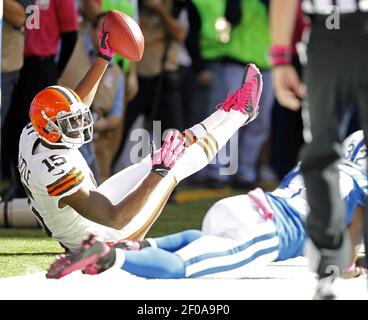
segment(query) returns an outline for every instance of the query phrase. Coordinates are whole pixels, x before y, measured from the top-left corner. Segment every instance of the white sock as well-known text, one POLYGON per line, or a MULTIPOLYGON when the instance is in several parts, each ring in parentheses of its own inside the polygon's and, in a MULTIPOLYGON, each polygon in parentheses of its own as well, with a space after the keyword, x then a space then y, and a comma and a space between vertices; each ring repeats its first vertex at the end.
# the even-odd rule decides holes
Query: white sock
POLYGON ((207 134, 207 132, 203 125, 199 124, 196 124, 196 125, 188 129, 186 129, 180 134, 184 137, 185 143, 185 147, 187 148, 194 144, 199 139, 202 137, 207 134))
POLYGON ((177 182, 178 183, 184 179, 205 167, 209 162, 205 152, 202 148, 197 142, 186 149, 184 155, 178 160, 170 171, 174 175, 177 182))
POLYGON ((235 110, 230 110, 226 115, 225 119, 216 127, 212 130, 209 130, 209 135, 212 135, 217 142, 218 146, 218 150, 221 150, 222 148, 238 129, 243 126, 245 122, 249 116, 244 114, 239 111, 235 110))
POLYGON ((243 115, 240 111, 230 110, 227 114, 226 118, 215 128, 196 142, 196 143, 187 148, 183 156, 179 159, 170 172, 173 173, 178 183, 187 177, 197 172, 206 166, 239 128, 242 126, 247 119, 248 115, 243 115))
MULTIPOLYGON (((209 132, 219 125, 226 117, 227 116, 227 112, 226 112, 221 109, 217 110, 204 120, 200 123, 206 128, 207 132, 209 132)), ((202 137, 197 137, 200 138, 202 137)))
POLYGON ((125 260, 125 252, 123 249, 115 248, 116 256, 114 264, 113 263, 112 268, 117 268, 121 269, 123 267, 125 260))
POLYGON ((192 127, 184 131, 184 135, 186 140, 186 147, 190 146, 198 140, 205 136, 208 132, 212 130, 217 126, 226 118, 227 114, 228 113, 220 109, 216 111, 200 123, 195 125, 192 127))
POLYGON ((199 139, 208 133, 205 127, 201 124, 197 124, 195 125, 189 129, 187 130, 189 130, 194 134, 197 139, 199 139))

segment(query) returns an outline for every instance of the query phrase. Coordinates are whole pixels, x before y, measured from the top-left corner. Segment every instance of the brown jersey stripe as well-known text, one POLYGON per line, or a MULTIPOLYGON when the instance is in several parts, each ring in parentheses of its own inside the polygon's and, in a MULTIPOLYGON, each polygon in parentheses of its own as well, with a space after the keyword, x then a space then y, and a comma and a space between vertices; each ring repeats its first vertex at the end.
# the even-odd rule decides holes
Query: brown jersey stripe
POLYGON ((79 181, 84 179, 84 176, 82 172, 80 170, 77 175, 72 176, 67 180, 61 184, 48 191, 49 195, 52 196, 59 195, 63 190, 76 183, 79 181))
POLYGON ((70 171, 60 178, 51 184, 47 185, 46 187, 47 189, 51 188, 55 186, 61 182, 66 178, 75 172, 78 169, 75 167, 73 167, 70 171))
POLYGON ((84 176, 80 177, 82 178, 77 179, 71 184, 67 186, 65 186, 65 188, 56 194, 51 195, 53 196, 59 196, 64 194, 70 190, 74 188, 82 183, 84 179, 84 176))
POLYGON ((72 179, 73 179, 81 173, 82 171, 78 170, 80 171, 76 171, 70 174, 61 181, 56 185, 52 187, 48 188, 47 189, 48 192, 52 192, 52 191, 57 189, 61 187, 66 183, 72 179))
POLYGON ((72 176, 71 177, 61 184, 56 187, 55 187, 51 190, 48 191, 49 195, 53 195, 68 186, 74 181, 75 181, 81 177, 84 178, 83 174, 82 173, 78 173, 80 174, 72 176))

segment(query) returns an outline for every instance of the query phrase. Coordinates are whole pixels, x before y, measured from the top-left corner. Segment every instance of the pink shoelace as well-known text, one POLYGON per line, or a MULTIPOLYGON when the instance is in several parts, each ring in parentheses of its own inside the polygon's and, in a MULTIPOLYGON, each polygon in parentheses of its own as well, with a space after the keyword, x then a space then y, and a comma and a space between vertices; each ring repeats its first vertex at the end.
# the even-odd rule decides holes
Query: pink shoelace
POLYGON ((251 95, 253 88, 254 80, 250 81, 252 82, 248 82, 234 92, 235 93, 230 92, 224 102, 217 105, 216 106, 216 110, 222 109, 226 111, 228 111, 233 107, 234 110, 238 110, 244 114, 248 113, 246 108, 248 103, 248 102, 251 97, 251 95))
POLYGON ((243 90, 240 90, 238 94, 238 102, 239 110, 244 114, 250 114, 248 113, 253 111, 252 110, 248 110, 248 104, 250 99, 252 99, 252 93, 254 89, 254 85, 256 84, 256 79, 254 78, 249 82, 247 82, 244 86, 243 90))

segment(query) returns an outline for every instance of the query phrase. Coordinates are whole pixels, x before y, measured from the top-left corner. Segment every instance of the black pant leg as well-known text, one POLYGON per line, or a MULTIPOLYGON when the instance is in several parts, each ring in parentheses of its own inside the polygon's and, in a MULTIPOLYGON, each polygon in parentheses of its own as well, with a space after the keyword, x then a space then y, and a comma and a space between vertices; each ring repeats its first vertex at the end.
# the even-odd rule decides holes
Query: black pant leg
POLYGON ((320 276, 325 276, 329 274, 329 266, 334 265, 342 270, 348 266, 351 261, 351 257, 349 253, 349 238, 346 234, 346 229, 344 224, 345 206, 340 194, 339 183, 339 174, 337 165, 341 152, 339 132, 340 119, 344 106, 348 105, 349 92, 351 87, 348 74, 343 76, 343 71, 340 67, 345 59, 339 53, 336 42, 314 43, 312 38, 308 53, 308 64, 306 68, 305 78, 308 91, 308 98, 304 106, 303 117, 305 130, 310 133, 308 138, 308 134, 304 137, 309 140, 302 151, 302 163, 301 168, 306 188, 308 202, 310 206, 310 213, 307 218, 307 224, 309 236, 321 253, 321 260, 317 271, 320 276))

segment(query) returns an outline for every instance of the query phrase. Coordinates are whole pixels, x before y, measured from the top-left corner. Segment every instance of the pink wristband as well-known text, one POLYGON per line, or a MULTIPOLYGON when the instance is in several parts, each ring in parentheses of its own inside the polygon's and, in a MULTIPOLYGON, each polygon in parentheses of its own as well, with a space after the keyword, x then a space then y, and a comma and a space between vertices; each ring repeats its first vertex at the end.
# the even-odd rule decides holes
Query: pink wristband
POLYGON ((292 50, 290 47, 286 46, 279 46, 275 45, 271 47, 271 62, 272 66, 291 64, 292 60, 292 50))

